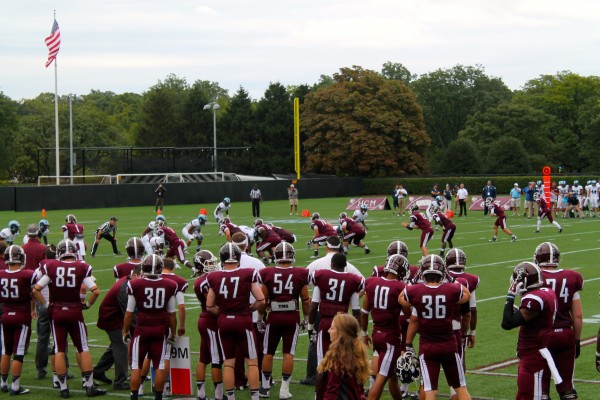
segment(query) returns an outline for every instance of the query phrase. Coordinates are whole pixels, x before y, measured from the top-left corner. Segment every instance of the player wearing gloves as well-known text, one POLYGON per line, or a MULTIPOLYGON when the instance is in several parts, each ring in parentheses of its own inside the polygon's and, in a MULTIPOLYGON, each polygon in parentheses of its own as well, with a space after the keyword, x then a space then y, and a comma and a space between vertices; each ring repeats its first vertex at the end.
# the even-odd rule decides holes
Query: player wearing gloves
POLYGON ((262 379, 261 396, 268 397, 273 366, 273 357, 281 340, 283 340, 283 348, 282 383, 279 394, 279 400, 292 398, 288 388, 293 370, 293 360, 299 331, 306 332, 310 301, 308 290, 308 270, 300 267, 293 267, 295 251, 292 245, 285 241, 276 246, 274 253, 277 265, 273 268, 266 268, 259 270, 262 282, 262 291, 267 302, 269 309, 265 331, 264 348, 264 356, 262 364, 262 379), (300 299, 304 318, 300 322, 299 307, 300 299))
POLYGON ((549 336, 552 332, 553 321, 557 306, 556 295, 550 290, 542 287, 542 274, 539 267, 530 262, 522 262, 516 266, 513 272, 507 296, 501 325, 503 329, 508 330, 519 327, 519 335, 517 347, 517 353, 519 360, 517 383, 517 399, 541 399, 543 394, 547 394, 549 389, 550 375, 546 372, 549 368, 557 385, 562 382, 550 353, 546 347, 549 336), (521 296, 521 303, 519 308, 513 307, 516 295, 521 296))
POLYGON ((203 235, 201 232, 202 228, 206 223, 207 219, 204 214, 200 214, 197 218, 193 220, 186 224, 182 230, 182 234, 186 240, 186 246, 189 247, 192 241, 196 240, 197 244, 196 248, 196 252, 200 251, 203 239, 203 235))

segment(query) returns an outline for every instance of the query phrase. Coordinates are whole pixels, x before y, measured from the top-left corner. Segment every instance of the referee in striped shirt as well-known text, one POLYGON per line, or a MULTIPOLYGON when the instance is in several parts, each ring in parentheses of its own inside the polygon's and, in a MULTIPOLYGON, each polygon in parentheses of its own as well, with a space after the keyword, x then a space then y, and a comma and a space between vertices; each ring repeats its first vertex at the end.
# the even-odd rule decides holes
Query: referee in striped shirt
POLYGON ((262 201, 262 195, 260 190, 257 185, 254 185, 254 186, 250 193, 250 197, 252 202, 252 211, 253 217, 258 218, 260 217, 260 204, 262 201))
POLYGON ((100 240, 103 238, 111 242, 113 250, 114 255, 121 255, 117 248, 116 241, 116 232, 117 228, 116 224, 118 220, 114 215, 110 220, 106 222, 99 226, 95 233, 95 241, 92 247, 91 256, 94 257, 99 245, 100 240))

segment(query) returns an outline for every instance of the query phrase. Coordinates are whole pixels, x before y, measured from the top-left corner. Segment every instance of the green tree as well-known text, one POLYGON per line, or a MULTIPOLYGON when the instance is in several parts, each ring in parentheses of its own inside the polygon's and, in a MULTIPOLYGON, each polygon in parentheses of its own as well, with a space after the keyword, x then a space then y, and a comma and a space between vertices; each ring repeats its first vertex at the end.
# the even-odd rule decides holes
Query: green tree
POLYGON ((257 104, 255 116, 257 121, 255 131, 254 143, 256 143, 254 153, 261 153, 261 164, 254 169, 259 173, 268 174, 285 171, 293 172, 294 168, 293 117, 293 106, 288 91, 281 83, 277 82, 269 85, 263 97, 257 104))
POLYGON ((481 172, 481 162, 479 152, 476 143, 467 138, 460 138, 460 137, 450 143, 443 153, 444 167, 443 173, 448 174, 476 174, 481 172))
POLYGON ((416 93, 418 102, 423 108, 427 132, 431 138, 434 146, 443 148, 458 136, 458 132, 465 127, 468 116, 507 101, 511 98, 511 92, 500 78, 490 77, 486 75, 482 66, 466 66, 458 65, 452 68, 444 70, 440 69, 421 76, 412 82, 411 86, 416 93))
POLYGON ((491 144, 484 163, 484 170, 489 173, 502 174, 520 174, 530 172, 530 164, 527 152, 521 142, 517 138, 504 136, 497 139, 491 144))
POLYGON ((403 82, 408 85, 415 79, 417 78, 417 75, 412 74, 403 64, 399 63, 394 63, 389 61, 385 63, 384 62, 381 73, 386 79, 394 80, 398 80, 403 82))
MULTIPOLYGON (((18 104, 0 92, 0 157, 3 161, 4 165, 12 165, 14 158, 14 149, 13 144, 16 132, 18 131, 19 126, 19 122, 17 114, 18 104)), ((0 170, 0 179, 5 179, 9 178, 9 171, 6 167, 0 170)))
POLYGON ((356 66, 352 68, 342 68, 334 77, 335 83, 307 95, 301 115, 301 128, 304 135, 303 149, 306 159, 306 169, 311 172, 366 176, 394 176, 408 174, 422 174, 428 172, 426 155, 430 140, 424 130, 422 111, 410 89, 401 81, 388 80, 376 72, 356 66))

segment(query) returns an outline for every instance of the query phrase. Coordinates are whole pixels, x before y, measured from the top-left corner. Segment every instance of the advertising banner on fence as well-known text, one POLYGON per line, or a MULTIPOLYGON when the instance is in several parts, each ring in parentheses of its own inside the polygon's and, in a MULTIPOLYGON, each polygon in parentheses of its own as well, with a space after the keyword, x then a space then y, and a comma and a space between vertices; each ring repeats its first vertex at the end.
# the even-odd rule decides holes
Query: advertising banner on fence
MULTIPOLYGON (((471 211, 482 211, 484 208, 484 200, 480 197, 472 197, 471 202, 469 209, 471 211)), ((510 203, 511 197, 498 197, 495 199, 495 203, 498 204, 506 210, 510 210, 510 203)))
POLYGON ((365 204, 369 210, 391 210, 391 207, 387 198, 388 197, 377 197, 373 198, 353 198, 349 199, 346 210, 358 210, 361 205, 365 204))
POLYGON ((410 211, 415 204, 418 205, 420 210, 426 210, 429 206, 431 203, 433 199, 431 197, 423 196, 419 197, 412 196, 408 197, 408 203, 405 209, 410 211))

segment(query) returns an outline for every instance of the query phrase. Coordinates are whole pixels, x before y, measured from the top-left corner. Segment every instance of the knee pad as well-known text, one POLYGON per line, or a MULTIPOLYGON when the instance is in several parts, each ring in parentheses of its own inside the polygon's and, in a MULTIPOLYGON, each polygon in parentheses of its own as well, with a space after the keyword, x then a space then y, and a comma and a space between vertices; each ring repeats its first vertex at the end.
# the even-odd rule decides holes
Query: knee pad
POLYGON ((222 364, 220 363, 211 363, 211 368, 216 369, 222 369, 222 364))
POLYGON ((14 355, 13 360, 16 361, 23 363, 24 357, 24 355, 14 355))
POLYGON ((567 400, 578 399, 578 397, 577 393, 575 389, 570 389, 572 390, 569 390, 559 393, 559 396, 561 400, 567 400))

